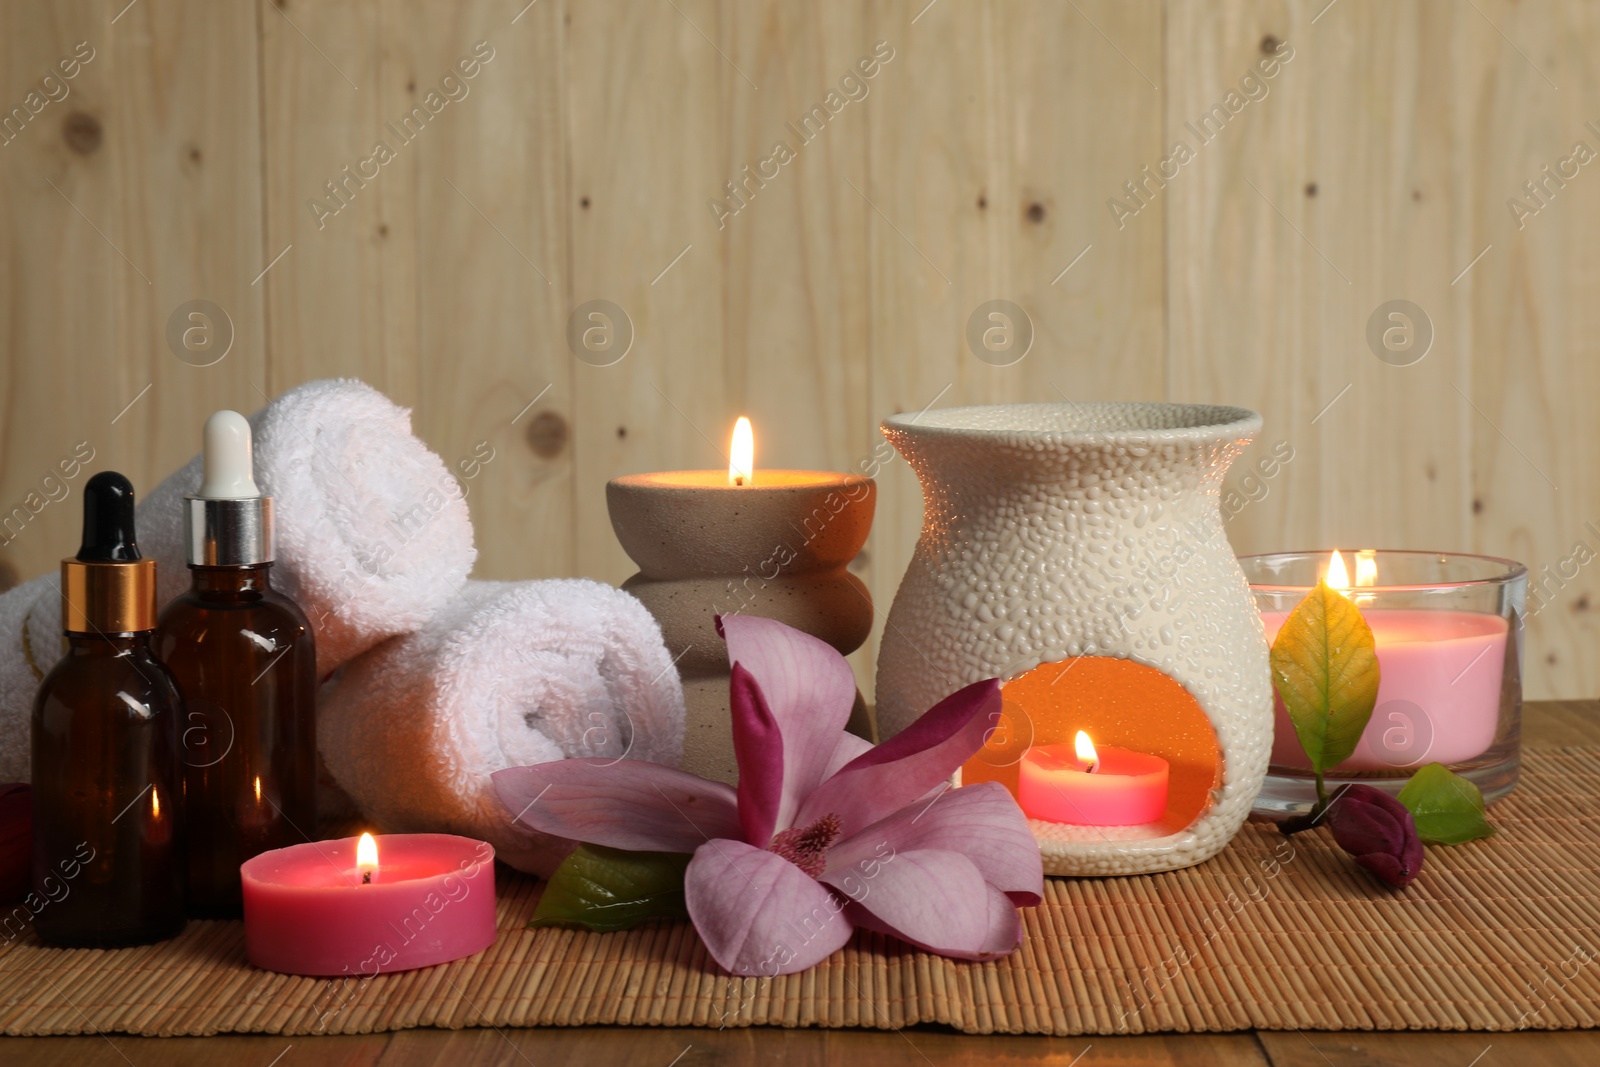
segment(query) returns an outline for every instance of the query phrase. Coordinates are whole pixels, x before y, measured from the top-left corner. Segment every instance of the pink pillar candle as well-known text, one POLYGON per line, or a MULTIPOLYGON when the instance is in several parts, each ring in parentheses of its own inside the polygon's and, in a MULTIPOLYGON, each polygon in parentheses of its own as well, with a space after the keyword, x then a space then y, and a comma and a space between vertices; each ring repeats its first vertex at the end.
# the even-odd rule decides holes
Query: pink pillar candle
POLYGON ((1019 768, 1018 801, 1029 818, 1080 825, 1123 826, 1157 823, 1164 815, 1167 803, 1169 764, 1159 756, 1113 747, 1097 748, 1098 762, 1092 772, 1078 757, 1072 743, 1030 747, 1023 756, 1019 768))
POLYGON ((311 842, 262 853, 241 865, 247 957, 254 966, 293 975, 369 977, 447 962, 481 952, 493 943, 497 931, 492 847, 486 843, 444 833, 377 836, 378 865, 366 869, 357 864, 357 837, 311 842))
MULTIPOLYGON (((1332 769, 1336 772, 1383 771, 1437 762, 1449 765, 1470 761, 1485 752, 1494 742, 1499 720, 1502 679, 1509 630, 1505 619, 1488 613, 1367 608, 1359 589, 1354 591, 1356 602, 1373 632, 1380 671, 1380 684, 1373 715, 1352 756, 1332 769)), ((1275 731, 1271 763, 1304 770, 1310 767, 1281 698, 1275 698, 1275 731)), ((1262 616, 1269 642, 1274 639, 1287 614, 1267 611, 1262 616)))

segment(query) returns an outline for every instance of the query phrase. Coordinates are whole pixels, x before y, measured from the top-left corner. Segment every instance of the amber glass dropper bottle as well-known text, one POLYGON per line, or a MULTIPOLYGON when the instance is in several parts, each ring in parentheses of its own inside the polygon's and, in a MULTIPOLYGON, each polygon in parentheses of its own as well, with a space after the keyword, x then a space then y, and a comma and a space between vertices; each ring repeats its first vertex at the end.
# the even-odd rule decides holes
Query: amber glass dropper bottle
POLYGON ((151 942, 176 935, 185 924, 181 871, 182 843, 177 820, 177 744, 182 702, 172 677, 150 648, 155 623, 155 561, 140 558, 135 536, 133 487, 123 475, 105 470, 85 484, 83 542, 76 557, 62 560, 63 620, 67 651, 39 686, 32 717, 33 838, 32 891, 37 901, 36 931, 46 944, 76 947, 110 947, 151 942))
POLYGON ((252 476, 251 426, 241 414, 226 410, 213 413, 203 428, 203 484, 184 501, 186 542, 192 587, 162 609, 155 647, 184 693, 187 715, 181 749, 183 782, 182 813, 189 842, 186 881, 189 912, 194 917, 239 917, 242 913, 240 864, 262 852, 316 838, 315 650, 312 629, 297 604, 270 586, 273 555, 272 498, 262 496, 252 476))

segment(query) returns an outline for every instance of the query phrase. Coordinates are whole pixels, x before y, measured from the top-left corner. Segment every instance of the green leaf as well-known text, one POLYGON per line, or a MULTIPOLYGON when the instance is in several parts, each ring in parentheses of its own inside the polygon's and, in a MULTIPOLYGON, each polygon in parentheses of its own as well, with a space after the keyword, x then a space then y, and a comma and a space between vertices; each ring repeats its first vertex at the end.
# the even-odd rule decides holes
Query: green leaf
POLYGON ((1379 669, 1372 632, 1359 610, 1350 600, 1320 581, 1285 620, 1274 641, 1270 658, 1274 685, 1289 714, 1302 747, 1319 775, 1350 757, 1370 719, 1378 691, 1379 669))
POLYGON ((1412 813, 1419 837, 1426 844, 1444 845, 1461 843, 1489 836, 1495 832, 1486 817, 1484 800, 1478 787, 1470 781, 1451 772, 1442 764, 1430 763, 1416 772, 1397 796, 1399 801, 1412 813))
POLYGON ((628 851, 583 844, 564 860, 547 884, 529 924, 530 928, 560 925, 577 925, 600 931, 626 930, 652 918, 687 917, 684 899, 684 872, 691 857, 687 854, 628 851))

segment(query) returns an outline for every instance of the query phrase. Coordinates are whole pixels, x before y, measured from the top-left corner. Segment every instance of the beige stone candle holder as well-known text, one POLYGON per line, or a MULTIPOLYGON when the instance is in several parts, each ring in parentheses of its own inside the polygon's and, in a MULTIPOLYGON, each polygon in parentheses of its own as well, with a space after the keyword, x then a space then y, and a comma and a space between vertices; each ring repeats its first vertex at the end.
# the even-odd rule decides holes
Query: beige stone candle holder
MULTIPOLYGON (((730 486, 724 472, 690 471, 623 476, 607 483, 607 506, 618 541, 640 570, 622 586, 640 599, 659 622, 682 679, 687 714, 683 767, 695 774, 730 783, 738 779, 731 738, 727 649, 714 624, 717 614, 745 613, 775 619, 820 638, 846 655, 862 645, 870 631, 874 613, 868 589, 846 569, 865 543, 874 515, 876 487, 870 478, 824 472, 759 470, 750 485, 730 486)), ((864 702, 858 697, 852 730, 869 735, 864 702)))

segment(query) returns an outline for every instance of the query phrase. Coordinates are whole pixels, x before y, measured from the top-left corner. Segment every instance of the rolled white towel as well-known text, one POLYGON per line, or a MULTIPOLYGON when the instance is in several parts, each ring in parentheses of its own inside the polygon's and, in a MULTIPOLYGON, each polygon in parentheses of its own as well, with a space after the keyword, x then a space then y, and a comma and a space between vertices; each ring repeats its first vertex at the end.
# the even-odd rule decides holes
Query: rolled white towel
MULTIPOLYGON (((280 395, 251 416, 256 482, 274 501, 276 554, 272 585, 297 602, 315 629, 319 676, 394 635, 412 632, 456 597, 477 557, 464 493, 442 460, 411 433, 410 413, 364 382, 349 378, 307 382, 280 395)), ((29 719, 38 683, 61 655, 59 574, 52 572, 0 595, 0 781, 29 781, 29 719)), ((158 605, 164 605, 190 585, 183 540, 183 497, 200 485, 201 459, 199 455, 147 493, 138 492, 137 533, 142 555, 158 561, 158 605)), ((62 547, 62 557, 76 551, 76 541, 62 547)))
MULTIPOLYGON (((251 416, 256 480, 263 494, 273 497, 276 549, 272 585, 297 603, 315 628, 318 674, 323 675, 389 637, 417 629, 457 593, 477 558, 464 492, 443 461, 412 433, 409 412, 366 383, 349 378, 309 381, 282 394, 251 416)), ((144 496, 137 508, 138 538, 143 555, 158 560, 158 600, 163 605, 190 585, 183 542, 183 498, 200 485, 201 459, 198 455, 144 496)))
POLYGON ((0 595, 0 781, 23 782, 31 781, 31 712, 38 685, 60 657, 62 637, 60 622, 61 600, 59 575, 51 574, 31 580, 0 595))
POLYGON ((336 781, 382 829, 394 832, 455 832, 490 841, 501 861, 546 877, 566 851, 565 843, 519 828, 499 800, 489 776, 501 769, 577 756, 640 759, 676 766, 683 752, 684 708, 681 685, 656 621, 634 597, 610 586, 586 580, 562 579, 518 582, 467 582, 461 595, 417 633, 393 639, 353 660, 325 687, 319 708, 319 748, 336 781))

